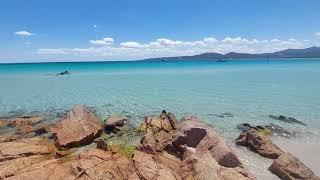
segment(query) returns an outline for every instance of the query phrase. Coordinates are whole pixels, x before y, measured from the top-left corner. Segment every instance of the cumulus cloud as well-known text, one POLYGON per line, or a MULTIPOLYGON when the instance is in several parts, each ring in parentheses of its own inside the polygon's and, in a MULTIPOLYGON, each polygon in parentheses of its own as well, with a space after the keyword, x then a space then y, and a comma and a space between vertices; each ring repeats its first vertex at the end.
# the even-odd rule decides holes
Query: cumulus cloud
POLYGON ((140 44, 141 43, 130 41, 132 42, 124 42, 120 44, 121 47, 128 48, 141 48, 144 46, 140 44))
POLYGON ((29 36, 36 35, 32 33, 27 31, 18 31, 14 33, 15 35, 24 36, 29 36))
POLYGON ((114 41, 114 39, 109 37, 105 38, 101 39, 103 40, 92 40, 88 41, 92 44, 97 45, 111 45, 114 41))
POLYGON ((193 55, 208 52, 226 53, 231 52, 254 53, 260 53, 273 52, 291 48, 304 48, 308 46, 310 42, 303 40, 298 40, 293 38, 282 40, 284 39, 261 39, 263 40, 255 39, 251 39, 239 37, 229 37, 219 40, 212 37, 207 37, 203 39, 192 41, 173 40, 166 38, 160 38, 150 42, 142 43, 134 41, 122 42, 118 44, 113 44, 114 40, 111 38, 105 38, 101 40, 91 40, 90 42, 95 45, 103 45, 101 46, 94 46, 86 48, 69 48, 47 49, 38 49, 38 54, 46 54, 51 55, 53 54, 68 55, 72 57, 100 57, 106 59, 121 59, 125 60, 140 59, 155 57, 183 56, 188 55, 193 55))

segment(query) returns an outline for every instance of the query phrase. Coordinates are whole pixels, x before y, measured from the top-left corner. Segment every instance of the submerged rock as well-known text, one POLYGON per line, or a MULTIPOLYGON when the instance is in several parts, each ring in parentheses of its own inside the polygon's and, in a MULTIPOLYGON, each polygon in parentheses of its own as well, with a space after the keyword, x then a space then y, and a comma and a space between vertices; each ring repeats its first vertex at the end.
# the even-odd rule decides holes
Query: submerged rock
POLYGON ((229 117, 233 117, 235 116, 231 113, 225 112, 226 113, 213 114, 214 116, 222 118, 229 117))
POLYGON ((269 115, 269 119, 270 118, 281 121, 288 123, 294 124, 298 124, 306 126, 307 124, 294 118, 290 117, 286 117, 282 115, 279 116, 269 115))
POLYGON ((262 133, 256 130, 252 129, 251 130, 243 132, 242 132, 236 140, 236 145, 240 146, 244 146, 255 152, 256 152, 262 156, 269 158, 274 159, 278 158, 280 155, 284 153, 281 149, 277 146, 266 136, 262 133))
POLYGON ((247 131, 251 129, 259 130, 258 129, 256 126, 253 126, 248 123, 240 123, 242 124, 238 124, 236 128, 241 131, 243 131, 241 132, 247 131))
POLYGON ((295 137, 297 134, 297 132, 285 130, 284 128, 278 125, 272 123, 263 127, 266 128, 270 130, 271 130, 274 135, 278 135, 284 137, 295 137))
POLYGON ((50 127, 50 130, 53 134, 55 141, 56 147, 62 147, 67 148, 80 146, 89 144, 94 139, 100 135, 102 131, 102 127, 97 117, 87 108, 83 106, 76 106, 69 112, 68 112, 66 117, 50 127))
POLYGON ((8 125, 8 121, 5 119, 4 118, 0 118, 0 128, 2 128, 8 125))
POLYGON ((40 114, 41 115, 28 115, 15 118, 9 119, 8 120, 8 126, 13 127, 18 127, 30 125, 34 125, 38 123, 39 123, 45 119, 45 116, 40 114))
POLYGON ((318 177, 307 167, 298 159, 289 153, 285 153, 281 155, 280 155, 278 159, 274 160, 272 164, 269 168, 270 171, 281 179, 288 180, 294 180, 298 179, 305 180, 320 180, 320 177, 318 177))
POLYGON ((7 134, 0 138, 0 142, 6 142, 14 140, 21 139, 30 138, 42 133, 41 129, 42 128, 37 125, 47 118, 44 115, 40 114, 36 115, 29 115, 16 117, 12 117, 8 119, 4 118, 0 119, 0 128, 6 128, 7 134))
POLYGON ((272 123, 267 125, 263 125, 255 126, 251 125, 248 123, 242 123, 238 125, 237 124, 237 129, 243 132, 245 132, 251 130, 251 129, 256 130, 265 135, 272 135, 286 137, 292 137, 296 136, 297 133, 286 130, 282 127, 278 125, 272 123))

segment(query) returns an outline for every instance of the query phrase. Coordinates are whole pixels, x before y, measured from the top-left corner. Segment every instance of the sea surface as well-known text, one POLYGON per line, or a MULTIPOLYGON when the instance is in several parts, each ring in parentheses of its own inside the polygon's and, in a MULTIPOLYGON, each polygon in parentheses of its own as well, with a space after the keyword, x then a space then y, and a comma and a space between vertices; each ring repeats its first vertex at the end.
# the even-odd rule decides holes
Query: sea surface
POLYGON ((142 121, 144 116, 151 114, 158 114, 164 109, 175 113, 180 118, 186 115, 193 115, 212 125, 227 141, 249 168, 261 179, 277 179, 266 170, 271 162, 258 156, 244 148, 234 146, 234 139, 240 134, 236 127, 239 123, 250 123, 254 125, 264 125, 272 123, 279 125, 290 131, 296 132, 298 136, 289 138, 283 137, 274 137, 274 141, 296 155, 314 170, 319 176, 320 170, 320 159, 319 155, 320 147, 320 59, 281 59, 259 60, 238 60, 223 62, 208 61, 195 59, 189 62, 114 62, 50 63, 18 64, 0 64, 0 116, 13 116, 17 114, 24 114, 40 112, 48 114, 48 121, 54 121, 62 113, 76 105, 81 104, 94 108, 102 120, 111 115, 121 114, 129 116, 131 125, 136 126, 142 121), (269 118, 269 115, 282 115, 295 118, 307 124, 307 126, 285 123, 269 118), (61 76, 55 76, 55 74, 65 70, 70 71, 71 75, 61 76))

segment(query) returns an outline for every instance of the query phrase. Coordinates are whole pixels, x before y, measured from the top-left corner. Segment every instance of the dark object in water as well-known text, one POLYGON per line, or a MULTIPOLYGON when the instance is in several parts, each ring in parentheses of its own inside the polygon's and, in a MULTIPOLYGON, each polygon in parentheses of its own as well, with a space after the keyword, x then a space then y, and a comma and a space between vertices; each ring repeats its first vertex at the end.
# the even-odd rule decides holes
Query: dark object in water
POLYGON ((267 125, 261 125, 255 126, 251 125, 248 123, 240 123, 242 124, 237 125, 237 129, 238 129, 243 132, 249 131, 249 130, 253 129, 258 131, 262 131, 267 129, 268 130, 272 132, 272 135, 276 135, 286 137, 291 137, 296 136, 296 132, 291 132, 278 125, 272 123, 267 125))
POLYGON ((243 132, 247 131, 251 129, 259 130, 258 129, 258 128, 254 126, 252 126, 248 123, 242 123, 237 125, 237 129, 238 129, 243 132))
POLYGON ((269 119, 270 118, 281 121, 293 124, 295 124, 293 123, 300 124, 305 126, 308 125, 294 118, 290 117, 286 117, 282 115, 279 116, 269 115, 269 119))
POLYGON ((234 117, 234 115, 230 113, 226 112, 225 113, 215 114, 211 114, 217 117, 223 118, 226 117, 234 117))
POLYGON ((68 71, 64 71, 62 72, 61 72, 57 74, 56 75, 56 76, 61 75, 69 75, 71 73, 68 71))

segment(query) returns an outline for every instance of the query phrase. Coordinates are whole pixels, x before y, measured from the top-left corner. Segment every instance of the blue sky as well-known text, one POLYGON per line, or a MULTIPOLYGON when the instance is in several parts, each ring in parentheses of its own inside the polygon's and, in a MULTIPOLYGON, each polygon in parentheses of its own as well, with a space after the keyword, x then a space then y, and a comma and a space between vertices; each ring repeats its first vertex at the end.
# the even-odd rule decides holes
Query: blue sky
POLYGON ((99 60, 128 60, 152 57, 199 54, 207 51, 224 53, 232 51, 257 53, 262 52, 270 52, 290 48, 301 48, 318 45, 320 37, 320 0, 314 0, 303 1, 299 0, 199 0, 190 1, 186 0, 93 0, 88 1, 78 0, 27 0, 0 0, 0 62, 66 61, 99 60))

